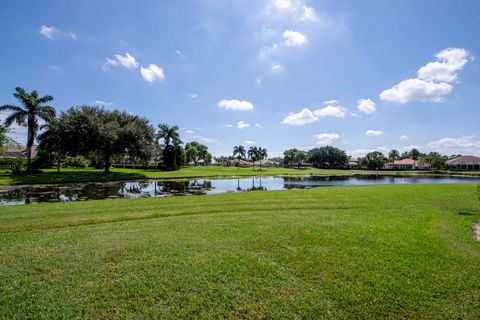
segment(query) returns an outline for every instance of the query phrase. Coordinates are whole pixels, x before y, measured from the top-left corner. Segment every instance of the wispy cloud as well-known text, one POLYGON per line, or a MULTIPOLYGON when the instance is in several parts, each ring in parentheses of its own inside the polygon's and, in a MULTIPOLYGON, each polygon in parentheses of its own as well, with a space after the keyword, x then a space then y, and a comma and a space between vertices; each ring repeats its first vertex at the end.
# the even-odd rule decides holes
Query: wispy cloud
POLYGON ((121 66, 127 69, 134 69, 138 68, 139 64, 134 57, 127 52, 124 55, 120 54, 116 54, 114 59, 109 58, 105 58, 105 61, 103 65, 102 64, 102 69, 105 71, 110 69, 110 67, 115 66, 121 66))
POLYGON ((383 132, 378 130, 367 130, 366 133, 366 135, 370 137, 374 137, 383 135, 383 132))
POLYGON ((50 40, 54 40, 62 38, 65 38, 73 40, 77 40, 77 37, 75 33, 71 32, 67 32, 63 31, 56 27, 52 26, 42 25, 39 29, 39 33, 44 37, 50 40))
POLYGON ((240 121, 238 122, 237 123, 237 127, 238 129, 242 129, 250 127, 250 124, 243 122, 245 121, 240 121))

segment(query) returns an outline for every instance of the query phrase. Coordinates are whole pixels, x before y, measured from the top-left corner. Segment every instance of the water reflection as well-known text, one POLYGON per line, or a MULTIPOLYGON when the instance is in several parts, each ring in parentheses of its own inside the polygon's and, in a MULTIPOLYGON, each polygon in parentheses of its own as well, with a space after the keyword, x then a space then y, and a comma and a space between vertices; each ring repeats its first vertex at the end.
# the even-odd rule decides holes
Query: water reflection
POLYGON ((384 176, 366 175, 364 176, 351 176, 317 177, 312 176, 298 177, 256 177, 213 180, 197 179, 176 181, 172 180, 156 181, 137 181, 98 183, 83 183, 60 185, 41 185, 9 188, 5 190, 0 190, 0 205, 25 204, 44 202, 77 201, 97 199, 156 197, 183 195, 196 195, 250 191, 259 191, 293 189, 303 189, 321 186, 355 185, 376 184, 428 184, 451 183, 480 183, 480 178, 444 177, 428 177, 424 176, 412 177, 384 176))

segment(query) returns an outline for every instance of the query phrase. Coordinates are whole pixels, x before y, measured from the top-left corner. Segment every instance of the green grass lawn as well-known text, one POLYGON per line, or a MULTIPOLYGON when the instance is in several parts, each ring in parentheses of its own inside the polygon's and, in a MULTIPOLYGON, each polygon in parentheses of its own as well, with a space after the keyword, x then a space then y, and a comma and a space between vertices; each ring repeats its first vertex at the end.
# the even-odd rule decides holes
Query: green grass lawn
POLYGON ((43 173, 25 174, 13 174, 7 171, 0 171, 0 185, 29 184, 56 183, 61 183, 91 181, 129 180, 140 179, 161 179, 182 178, 205 177, 244 176, 253 175, 322 175, 363 174, 373 173, 378 174, 410 175, 415 174, 427 174, 430 172, 422 171, 378 171, 356 170, 331 170, 311 168, 304 169, 282 168, 263 168, 261 171, 257 169, 253 172, 252 168, 240 168, 239 170, 235 167, 207 166, 208 167, 196 166, 183 167, 177 171, 168 171, 113 168, 111 174, 107 175, 100 170, 90 168, 82 169, 62 169, 60 174, 57 174, 56 169, 42 169, 43 173))
POLYGON ((312 319, 327 318, 480 319, 480 242, 472 237, 473 222, 480 220, 480 204, 476 195, 477 185, 396 185, 316 188, 309 190, 254 192, 208 196, 175 197, 159 199, 111 200, 64 203, 48 203, 26 206, 0 207, 0 319, 113 318, 243 318, 312 319))

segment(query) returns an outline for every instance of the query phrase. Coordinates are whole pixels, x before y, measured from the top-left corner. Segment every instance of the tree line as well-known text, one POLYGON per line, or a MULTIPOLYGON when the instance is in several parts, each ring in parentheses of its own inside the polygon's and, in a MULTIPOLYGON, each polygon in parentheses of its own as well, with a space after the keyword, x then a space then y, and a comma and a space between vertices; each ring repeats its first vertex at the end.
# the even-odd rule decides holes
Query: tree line
MULTIPOLYGON (((13 94, 21 105, 1 105, 0 111, 11 111, 0 128, 0 151, 6 146, 15 144, 6 134, 13 123, 27 127, 26 154, 26 171, 54 165, 60 170, 62 164, 85 166, 85 159, 93 166, 104 169, 104 173, 109 173, 112 163, 127 165, 138 165, 153 166, 165 170, 175 170, 187 163, 197 164, 202 163, 208 164, 213 161, 207 146, 195 141, 184 144, 180 138, 178 126, 170 126, 164 122, 155 127, 150 124, 149 119, 117 110, 108 110, 103 107, 85 105, 72 107, 57 116, 55 109, 47 103, 53 100, 51 95, 41 96, 35 90, 29 93, 18 86, 13 94), (32 148, 36 138, 38 142, 38 155, 32 163, 32 148)), ((330 146, 324 146, 305 151, 294 148, 284 151, 283 158, 271 159, 279 161, 280 165, 299 168, 306 165, 327 169, 338 168, 348 168, 351 159, 343 150, 330 146)), ((429 164, 435 169, 443 168, 446 161, 459 155, 448 156, 433 152, 426 154, 414 149, 401 153, 395 149, 391 150, 387 156, 377 150, 357 159, 358 165, 363 168, 374 169, 383 169, 387 163, 393 165, 396 160, 408 158, 417 161, 422 161, 429 164)), ((236 160, 236 165, 240 168, 240 161, 249 159, 254 171, 255 164, 268 159, 267 148, 252 146, 247 150, 243 145, 233 147, 233 156, 214 158, 219 164, 229 160, 236 160)))
MULTIPOLYGON (((19 101, 21 105, 0 105, 0 111, 11 111, 4 121, 4 128, 8 128, 14 123, 25 126, 27 130, 26 153, 26 167, 28 171, 55 163, 59 171, 63 160, 73 157, 83 157, 88 159, 92 165, 98 168, 103 167, 105 173, 109 173, 112 162, 125 164, 130 163, 152 164, 157 167, 166 170, 175 170, 189 161, 196 165, 201 161, 210 162, 212 158, 207 146, 196 142, 187 143, 184 148, 180 138, 178 126, 170 126, 165 123, 159 124, 156 129, 151 125, 148 119, 117 110, 108 110, 103 107, 86 105, 74 107, 62 112, 57 116, 55 109, 47 104, 54 99, 49 95, 40 97, 37 91, 27 92, 21 88, 17 87, 12 95, 19 101), (32 163, 32 147, 37 137, 38 143, 38 155, 32 163)), ((0 137, 5 136, 5 129, 1 129, 0 137)))

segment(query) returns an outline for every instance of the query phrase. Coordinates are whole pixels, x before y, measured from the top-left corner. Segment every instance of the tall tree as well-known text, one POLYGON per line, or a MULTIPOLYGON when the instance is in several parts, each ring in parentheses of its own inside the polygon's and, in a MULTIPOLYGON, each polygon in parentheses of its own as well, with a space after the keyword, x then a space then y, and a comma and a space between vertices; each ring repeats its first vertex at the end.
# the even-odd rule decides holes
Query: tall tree
POLYGON ((246 156, 246 152, 245 148, 241 145, 240 145, 233 147, 233 158, 234 156, 237 160, 237 167, 238 171, 239 169, 240 160, 244 159, 246 156))
POLYGON ((195 141, 194 141, 187 143, 185 146, 186 157, 188 162, 192 161, 196 167, 198 163, 201 159, 202 160, 206 163, 210 154, 209 154, 207 146, 195 141))
POLYGON ((388 157, 390 161, 391 164, 393 165, 396 160, 399 159, 400 155, 399 151, 395 149, 394 149, 389 152, 388 157))
POLYGON ((416 169, 416 161, 420 158, 421 154, 419 150, 415 148, 414 148, 409 152, 409 156, 413 161, 414 159, 414 169, 416 169))
POLYGON ((249 148, 247 153, 249 158, 252 162, 252 170, 254 171, 255 162, 258 160, 259 160, 260 154, 259 150, 257 147, 253 146, 249 148))
POLYGON ((110 111, 104 109, 96 106, 83 106, 76 108, 71 108, 60 115, 60 124, 62 141, 64 139, 67 148, 65 152, 72 156, 79 155, 87 155, 90 153, 98 153, 103 157, 104 172, 109 174, 112 157, 119 155, 127 155, 130 157, 145 160, 149 159, 152 151, 151 147, 154 139, 154 130, 147 119, 116 110, 110 111))
POLYGON ((181 159, 179 159, 183 152, 183 150, 181 147, 182 142, 178 132, 179 128, 177 125, 170 127, 167 123, 163 123, 158 125, 157 141, 159 140, 163 140, 164 148, 164 159, 165 165, 168 169, 172 169, 176 170, 178 168, 177 166, 181 159))
POLYGON ((344 168, 348 166, 348 157, 345 151, 339 149, 331 146, 324 146, 326 147, 314 148, 308 152, 308 159, 315 167, 322 168, 344 168))
MULTIPOLYGON (((259 147, 258 150, 258 160, 266 160, 268 157, 268 153, 266 148, 259 147)), ((261 161, 260 164, 260 170, 262 170, 261 167, 261 161)))
POLYGON ((26 146, 27 150, 27 171, 30 171, 31 167, 31 159, 32 147, 39 128, 39 119, 49 123, 55 118, 56 113, 54 108, 45 104, 53 100, 52 96, 48 95, 41 97, 38 96, 38 92, 35 90, 28 94, 24 89, 17 87, 13 95, 21 104, 21 106, 11 105, 8 104, 0 106, 0 111, 13 111, 6 118, 4 123, 7 128, 15 122, 19 125, 27 125, 27 142, 26 146))
POLYGON ((377 170, 382 169, 387 159, 385 157, 382 153, 378 151, 374 151, 367 154, 365 158, 363 163, 365 163, 369 169, 375 169, 377 170))
POLYGON ((298 168, 300 168, 300 167, 305 160, 306 162, 307 156, 306 152, 299 150, 295 153, 293 160, 297 165, 298 168))
POLYGON ((294 149, 289 149, 285 151, 284 150, 283 156, 284 154, 284 163, 287 165, 297 164, 298 168, 300 167, 303 162, 307 159, 307 155, 306 152, 293 148, 294 149))

